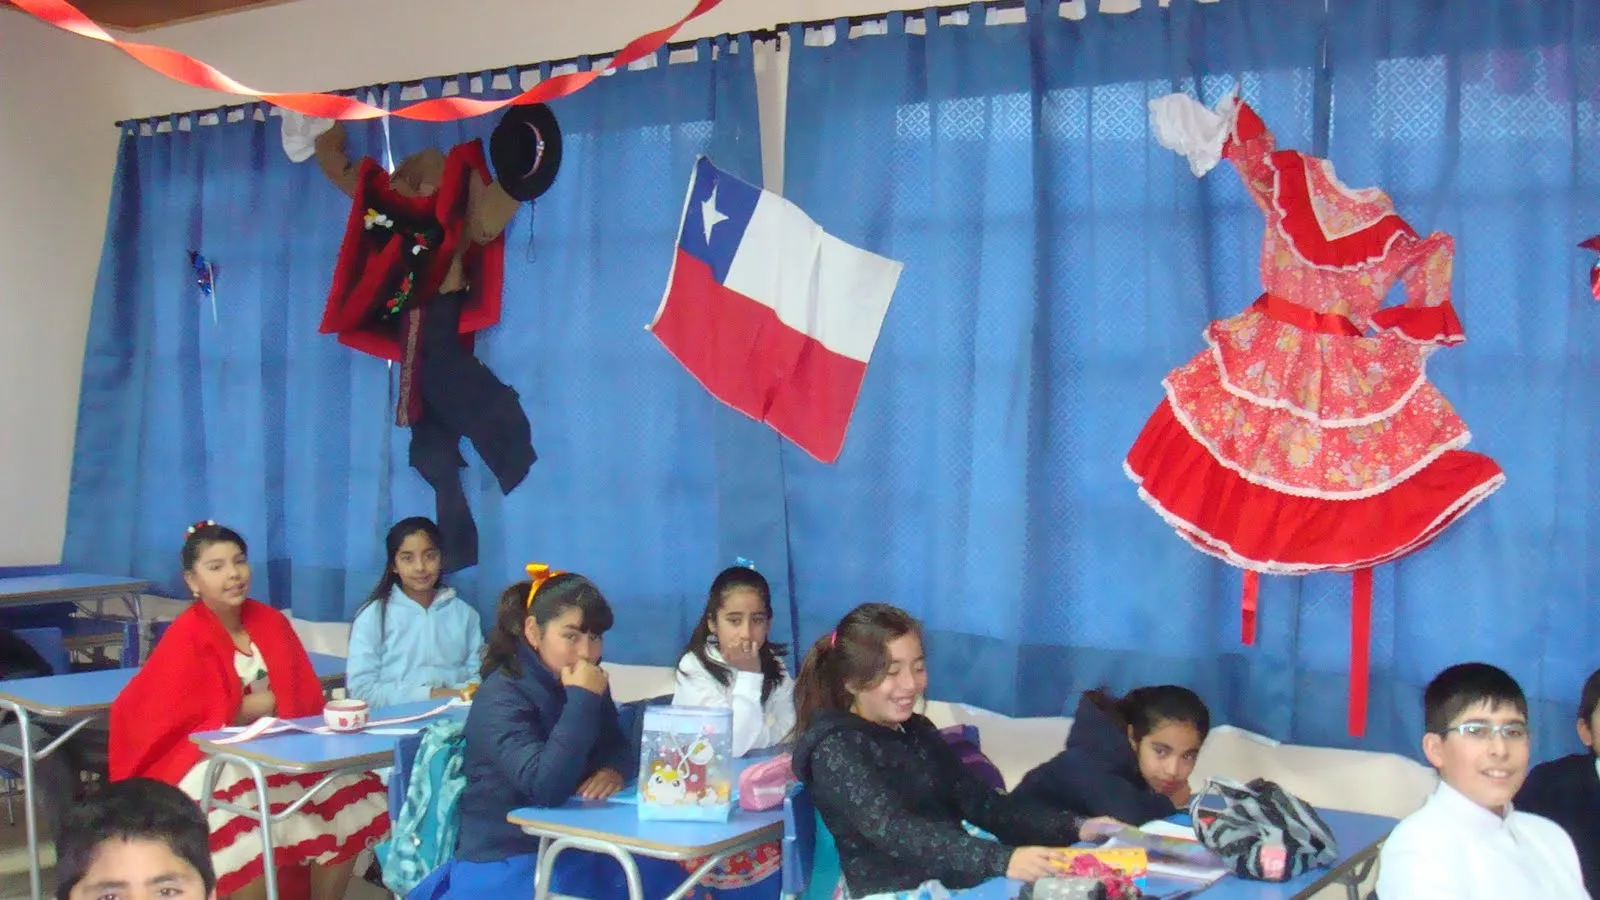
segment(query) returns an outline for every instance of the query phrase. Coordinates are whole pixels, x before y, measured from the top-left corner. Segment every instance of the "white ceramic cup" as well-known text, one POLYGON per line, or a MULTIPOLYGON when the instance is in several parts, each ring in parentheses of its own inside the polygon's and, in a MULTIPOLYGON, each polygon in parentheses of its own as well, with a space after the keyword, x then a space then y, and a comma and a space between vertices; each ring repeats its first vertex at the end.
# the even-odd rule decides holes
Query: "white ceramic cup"
POLYGON ((367 726, 370 712, 368 702, 357 699, 330 700, 324 708, 324 719, 327 726, 336 731, 347 732, 357 731, 367 726))

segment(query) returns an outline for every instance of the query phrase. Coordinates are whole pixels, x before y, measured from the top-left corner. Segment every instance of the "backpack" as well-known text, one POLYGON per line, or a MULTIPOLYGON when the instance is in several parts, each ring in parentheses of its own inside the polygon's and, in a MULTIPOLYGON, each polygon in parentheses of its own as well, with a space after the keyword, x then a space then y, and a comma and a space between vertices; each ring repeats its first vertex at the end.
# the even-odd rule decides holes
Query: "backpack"
POLYGON ((1274 782, 1259 778, 1245 784, 1215 777, 1191 800, 1190 812, 1199 841, 1220 857, 1240 878, 1281 883, 1310 869, 1329 866, 1338 859, 1338 848, 1333 834, 1311 805, 1292 795, 1274 782), (1222 799, 1222 809, 1203 804, 1213 793, 1222 799))
POLYGON ((978 727, 968 724, 957 724, 939 730, 939 734, 956 754, 966 768, 987 785, 997 791, 1004 792, 1006 787, 1003 775, 990 759, 982 753, 978 727))
POLYGON ((390 839, 373 848, 382 870, 385 887, 404 897, 432 871, 446 862, 454 854, 459 828, 458 803, 467 783, 463 774, 464 742, 462 722, 447 719, 430 723, 420 731, 420 745, 411 769, 406 795, 397 819, 392 823, 390 839))

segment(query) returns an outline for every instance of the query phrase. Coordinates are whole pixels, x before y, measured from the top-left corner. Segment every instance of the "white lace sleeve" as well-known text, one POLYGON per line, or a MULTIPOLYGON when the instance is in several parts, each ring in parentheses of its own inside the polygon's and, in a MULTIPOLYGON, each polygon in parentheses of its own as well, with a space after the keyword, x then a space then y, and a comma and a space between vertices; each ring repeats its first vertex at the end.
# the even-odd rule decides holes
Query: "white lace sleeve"
POLYGON ((1204 176, 1220 162, 1224 145, 1233 128, 1237 113, 1237 94, 1231 94, 1223 99, 1214 110, 1208 109, 1188 94, 1173 93, 1149 101, 1151 128, 1159 144, 1186 157, 1193 173, 1198 177, 1204 176))

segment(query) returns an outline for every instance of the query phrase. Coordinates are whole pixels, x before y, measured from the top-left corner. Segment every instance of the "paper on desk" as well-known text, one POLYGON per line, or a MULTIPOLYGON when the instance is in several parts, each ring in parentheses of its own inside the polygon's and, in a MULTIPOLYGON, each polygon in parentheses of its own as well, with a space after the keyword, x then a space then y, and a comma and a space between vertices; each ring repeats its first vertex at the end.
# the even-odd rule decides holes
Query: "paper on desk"
POLYGON ((446 711, 456 704, 454 700, 420 713, 407 716, 373 720, 364 728, 357 731, 341 731, 325 726, 306 726, 287 719, 264 716, 248 727, 229 726, 220 730, 230 732, 230 736, 211 742, 220 745, 227 745, 244 742, 257 738, 292 731, 318 735, 376 733, 378 728, 415 722, 430 718, 446 711))
POLYGON ((1149 855, 1148 872, 1153 875, 1195 881, 1208 884, 1226 876, 1231 870, 1224 862, 1196 839, 1193 830, 1168 822, 1157 820, 1137 829, 1128 827, 1117 832, 1102 846, 1109 847, 1143 847, 1149 855))

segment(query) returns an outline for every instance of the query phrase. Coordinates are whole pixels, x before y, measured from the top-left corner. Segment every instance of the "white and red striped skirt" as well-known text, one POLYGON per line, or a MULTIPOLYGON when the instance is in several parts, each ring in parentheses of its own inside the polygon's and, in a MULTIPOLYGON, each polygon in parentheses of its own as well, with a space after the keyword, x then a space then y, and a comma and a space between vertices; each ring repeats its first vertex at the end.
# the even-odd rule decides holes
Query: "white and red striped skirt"
MULTIPOLYGON (((272 825, 273 862, 278 869, 312 864, 332 865, 347 861, 384 838, 389 830, 387 791, 374 773, 336 777, 293 815, 272 825)), ((241 889, 264 875, 259 820, 214 808, 209 810, 210 848, 218 882, 218 895, 227 895, 241 889)), ((256 809, 259 801, 254 780, 240 765, 224 764, 213 798, 246 808, 256 809)), ((269 804, 274 813, 288 807, 318 783, 322 775, 268 775, 267 780, 269 804)), ((178 786, 198 802, 203 788, 207 761, 202 761, 189 771, 178 786)))

